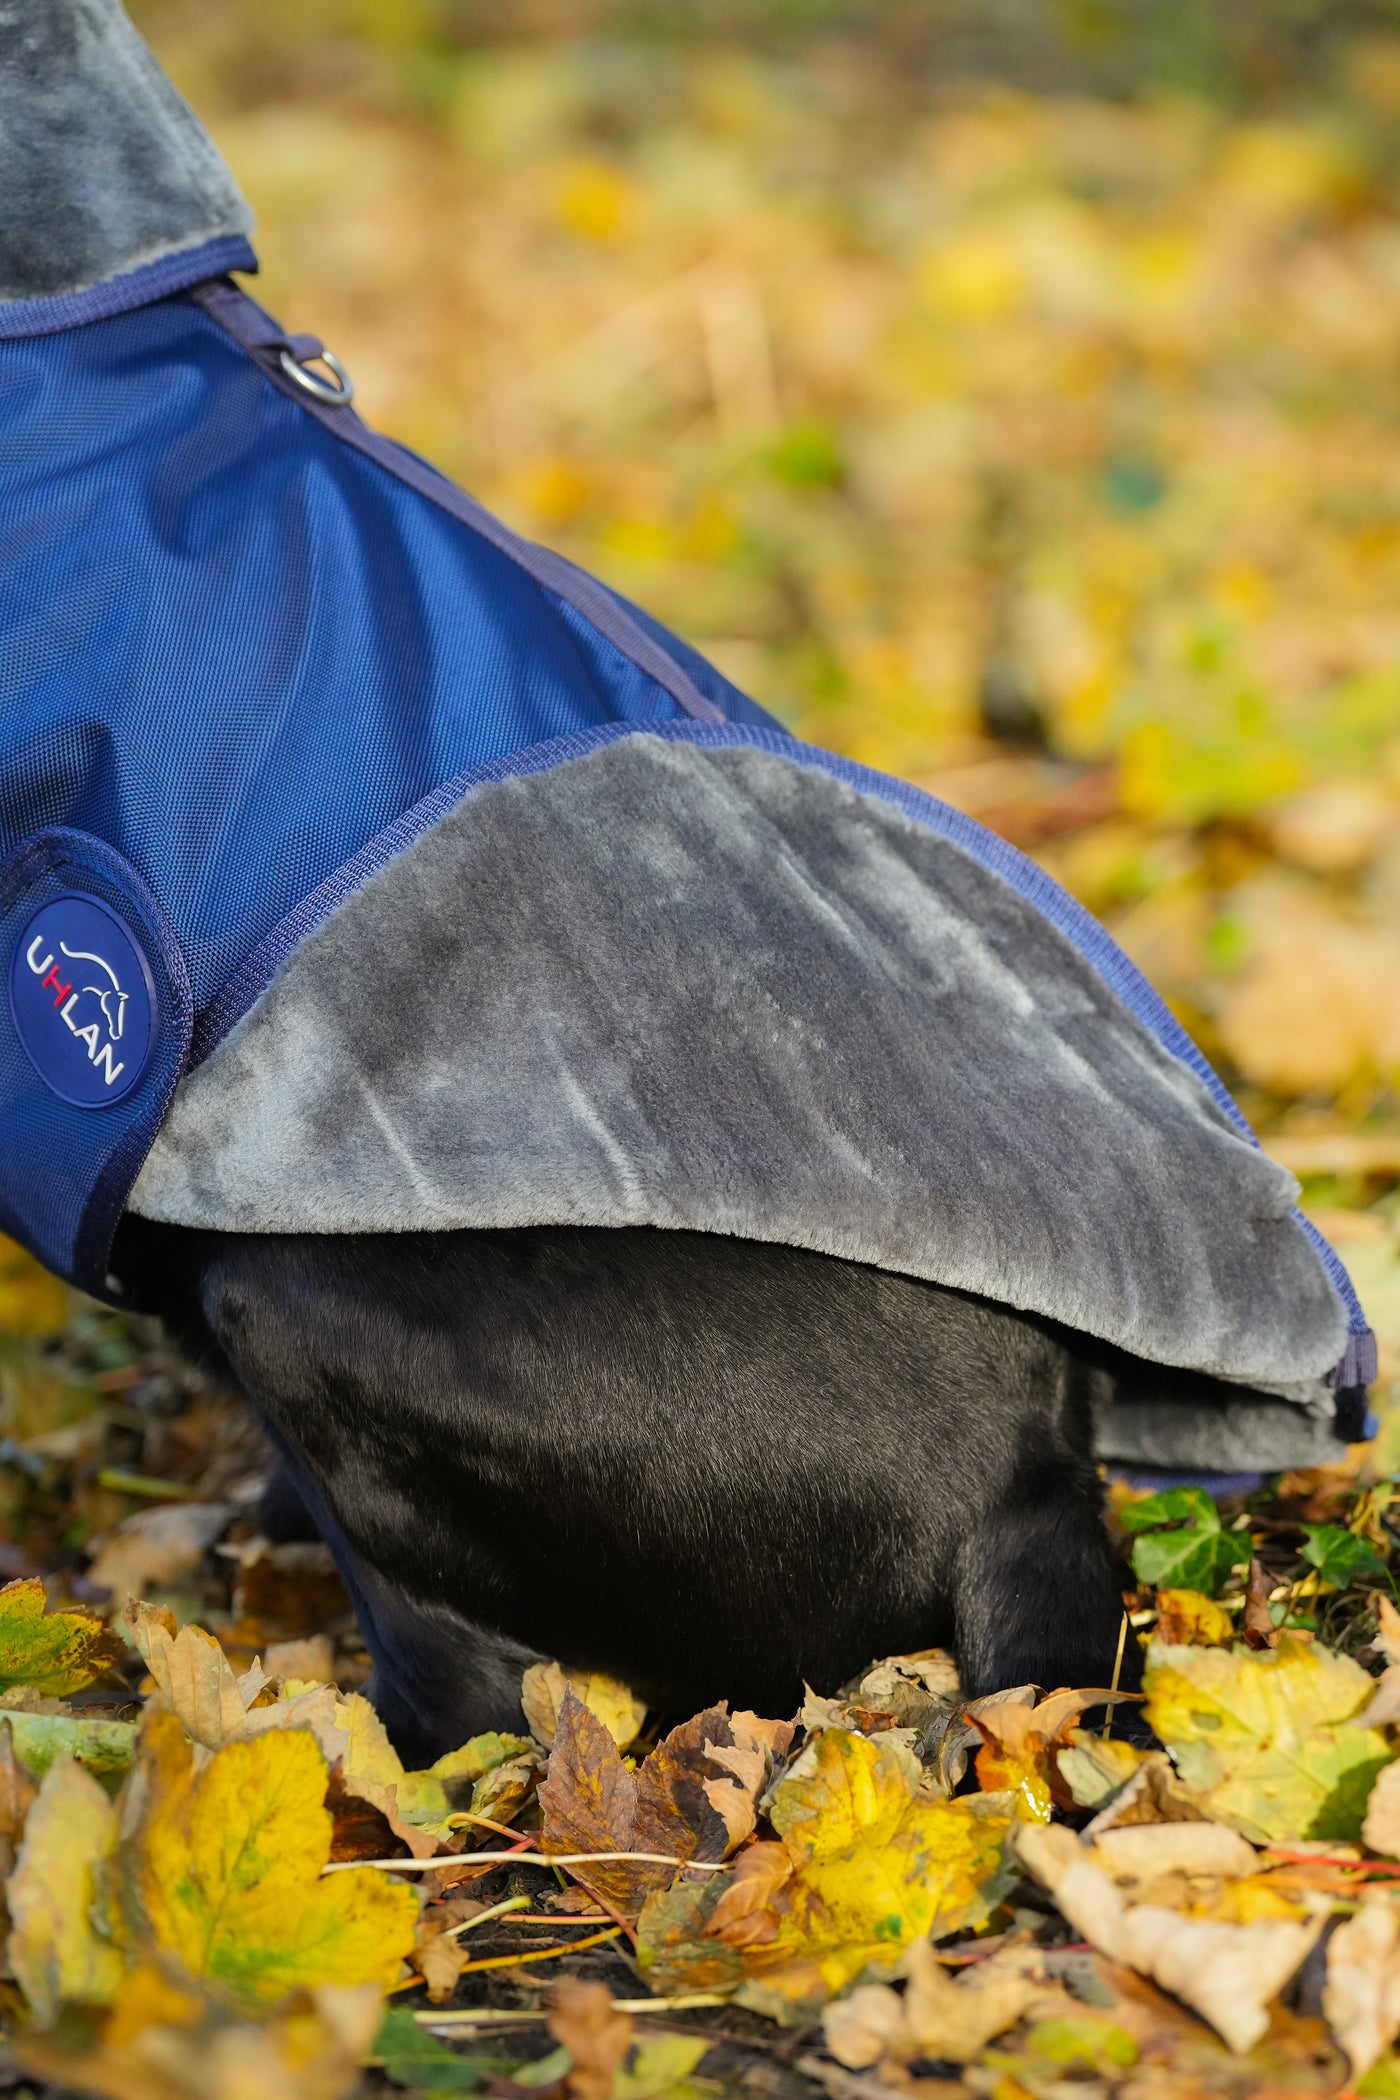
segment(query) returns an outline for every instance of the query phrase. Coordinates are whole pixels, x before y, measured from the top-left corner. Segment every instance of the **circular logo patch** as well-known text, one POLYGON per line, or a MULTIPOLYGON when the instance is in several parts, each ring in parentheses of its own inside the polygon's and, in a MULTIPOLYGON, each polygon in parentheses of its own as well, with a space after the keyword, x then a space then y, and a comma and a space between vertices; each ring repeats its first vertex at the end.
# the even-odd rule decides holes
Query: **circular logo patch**
POLYGON ((154 1048, 156 1004, 151 972, 129 928, 98 898, 72 891, 43 904, 20 934, 9 964, 9 998, 13 1018, 25 1051, 46 1085, 65 1102, 86 1108, 112 1107, 129 1095, 145 1074, 154 1048))

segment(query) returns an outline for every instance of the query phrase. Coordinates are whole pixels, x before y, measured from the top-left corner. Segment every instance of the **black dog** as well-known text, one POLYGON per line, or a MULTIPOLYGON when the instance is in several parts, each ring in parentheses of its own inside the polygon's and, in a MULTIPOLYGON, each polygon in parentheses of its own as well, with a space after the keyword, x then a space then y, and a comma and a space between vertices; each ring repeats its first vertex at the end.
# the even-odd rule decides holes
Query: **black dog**
POLYGON ((135 1298, 236 1379, 269 1424, 301 1494, 341 1559, 375 1663, 374 1698, 404 1756, 429 1759, 485 1727, 519 1726, 519 1671, 540 1653, 613 1672, 673 1718, 723 1696, 770 1713, 791 1712, 806 1681, 829 1691, 877 1654, 951 1643, 972 1694, 1027 1680, 1047 1685, 1107 1683, 1121 1626, 1120 1577, 1106 1534, 1091 1443, 1095 1411, 1119 1394, 1171 1384, 1209 1394, 1210 1381, 1138 1364, 1075 1333, 938 1286, 795 1249, 679 1231, 552 1228, 355 1238, 204 1235, 127 1218, 116 1262, 135 1298))

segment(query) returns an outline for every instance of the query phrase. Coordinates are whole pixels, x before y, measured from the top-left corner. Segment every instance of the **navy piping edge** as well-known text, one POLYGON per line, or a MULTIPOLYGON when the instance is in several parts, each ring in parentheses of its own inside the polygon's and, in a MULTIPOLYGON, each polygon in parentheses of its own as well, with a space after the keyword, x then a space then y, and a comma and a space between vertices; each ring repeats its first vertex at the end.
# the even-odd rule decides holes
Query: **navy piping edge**
POLYGON ((254 274, 259 268, 257 254, 244 235, 221 235, 163 256, 78 291, 31 299, 0 300, 0 341, 44 336, 120 315, 187 290, 191 286, 231 269, 254 274))
MULTIPOLYGON (((1134 1016, 1201 1081, 1241 1137, 1257 1148, 1259 1141, 1212 1067, 1167 1008, 1159 994, 1092 915, 1022 852, 972 818, 909 784, 774 730, 729 722, 614 723, 552 739, 461 773, 413 806, 348 861, 277 925, 214 996, 197 1020, 191 1062, 201 1063, 270 983, 293 949, 343 901, 444 816, 475 786, 526 776, 575 761, 629 735, 645 734, 710 748, 753 747, 830 775, 859 792, 870 793, 950 841, 1009 883, 1072 943, 1134 1016)), ((1374 1339, 1346 1269, 1324 1237, 1295 1209, 1295 1213, 1348 1314, 1349 1347, 1331 1377, 1343 1391, 1366 1385, 1375 1378, 1374 1339)))
POLYGON ((7 912, 15 900, 43 874, 69 865, 110 884, 125 905, 135 910, 165 974, 168 1012, 156 1005, 162 1028, 172 1029, 174 1041, 166 1081, 144 1115, 130 1124, 109 1153, 89 1193, 74 1241, 71 1268, 74 1281, 91 1295, 115 1304, 107 1288, 107 1257, 130 1190, 164 1120, 188 1060, 192 1023, 192 996, 184 955, 162 907, 142 878, 124 857, 93 834, 56 826, 24 841, 0 868, 0 913, 7 912))
POLYGON ((188 297, 248 354, 271 385, 332 434, 447 513, 517 563, 538 586, 574 608, 610 644, 696 721, 723 724, 724 711, 700 691, 680 665, 635 622, 604 586, 553 551, 520 537, 425 461, 366 426, 351 408, 319 403, 287 377, 278 360, 285 349, 303 363, 320 355, 317 338, 288 335, 257 303, 222 277, 188 287, 188 297))

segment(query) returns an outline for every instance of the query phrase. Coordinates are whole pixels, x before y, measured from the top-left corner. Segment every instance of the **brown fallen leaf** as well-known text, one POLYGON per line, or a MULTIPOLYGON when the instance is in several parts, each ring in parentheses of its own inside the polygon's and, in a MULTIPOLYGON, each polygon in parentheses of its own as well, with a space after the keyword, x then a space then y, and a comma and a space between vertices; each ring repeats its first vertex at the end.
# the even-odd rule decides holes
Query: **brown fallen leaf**
MULTIPOLYGON (((711 1708, 667 1734, 634 1774, 624 1765, 614 1738, 596 1715, 569 1689, 559 1713, 547 1773, 538 1795, 543 1818, 542 1850, 549 1852, 637 1851, 680 1860, 721 1860, 730 1842, 729 1827, 711 1805, 705 1782, 714 1776, 708 1745, 737 1748, 725 1708, 711 1708)), ((578 1877, 629 1918, 638 1915, 649 1891, 670 1887, 675 1867, 646 1861, 590 1864, 578 1877)))
POLYGON ((1361 1834, 1364 1842, 1371 1850, 1392 1857, 1400 1857, 1400 1761, 1386 1766, 1379 1774, 1370 1792, 1361 1834))
POLYGON ((1277 1647, 1278 1630, 1274 1623, 1269 1595, 1274 1586, 1256 1555, 1251 1559, 1247 1581, 1245 1609, 1242 1624, 1243 1639, 1250 1648, 1277 1647))
POLYGON ((1256 1919, 1243 1925, 1190 1916, 1151 1903, 1131 1904, 1085 1846, 1063 1827, 1017 1825, 1015 1844, 1019 1857, 1051 1891, 1062 1914, 1094 1947, 1161 1984, 1206 2019, 1236 2053, 1248 2051, 1268 2029, 1270 2003, 1301 1965, 1322 1930, 1322 1917, 1305 1922, 1276 1917, 1256 1919))
POLYGON ((567 1977, 557 1985, 548 2025, 553 2038, 569 2053, 571 2064, 566 2076, 566 2086, 572 2100, 610 2100, 616 2079, 635 2036, 631 2015, 615 2010, 607 1986, 567 1977))
POLYGON ((1400 1915, 1394 1890, 1371 1887, 1363 1891, 1356 1913, 1338 1926, 1328 1943, 1326 1979, 1323 1992, 1323 2011, 1350 2064, 1353 2081, 1362 2079, 1400 2031, 1400 1915))
POLYGON ((228 1526, 235 1512, 232 1503, 188 1503, 160 1506, 139 1512, 123 1521, 88 1565, 88 1581, 108 1591, 117 1603, 170 1586, 197 1570, 206 1552, 228 1526))
POLYGON ((703 1780, 704 1792, 711 1808, 721 1817, 727 1832, 726 1856, 756 1829, 758 1801, 769 1786, 777 1763, 788 1753, 796 1726, 791 1722, 762 1720, 750 1711, 740 1711, 730 1716, 731 1743, 706 1740, 703 1746, 707 1759, 732 1777, 703 1780))
POLYGON ((864 1985, 824 2010, 823 2021, 827 2049, 846 2068, 866 2069, 887 2055, 905 2059, 919 2057, 969 2064, 994 2038, 1015 2024, 1044 1993, 1044 1980, 1029 1974, 1017 1955, 993 1955, 955 1981, 925 1939, 911 1944, 906 1958, 907 1984, 902 1997, 888 1985, 864 1985))
POLYGON ((1202 1822, 1209 1820, 1185 1792, 1168 1757, 1161 1751, 1138 1753, 1139 1763, 1126 1783, 1100 1810, 1083 1832, 1088 1839, 1115 1828, 1163 1823, 1202 1822))
POLYGON ((324 1632, 302 1638, 268 1644, 262 1658, 263 1666, 269 1679, 273 1681, 296 1680, 299 1684, 335 1682, 334 1644, 324 1632))

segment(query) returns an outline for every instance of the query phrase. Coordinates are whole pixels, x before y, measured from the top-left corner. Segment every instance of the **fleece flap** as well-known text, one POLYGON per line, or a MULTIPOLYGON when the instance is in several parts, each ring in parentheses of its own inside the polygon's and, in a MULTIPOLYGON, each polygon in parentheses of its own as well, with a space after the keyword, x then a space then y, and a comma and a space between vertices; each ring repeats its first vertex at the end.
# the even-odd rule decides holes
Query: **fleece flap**
POLYGON ((138 1212, 179 1224, 265 1231, 380 1231, 566 1223, 693 1228, 803 1246, 958 1287, 1065 1322, 1153 1361, 1196 1369, 1316 1404, 1346 1339, 1344 1309, 1293 1212, 1294 1182, 1239 1133, 1201 1080, 1138 1020, 1079 951, 997 872, 891 804, 767 750, 703 747, 637 732, 555 768, 478 786, 299 943, 270 987, 179 1092, 131 1199, 138 1212))

